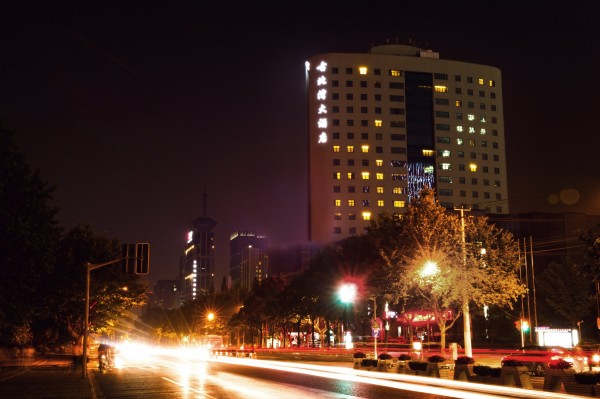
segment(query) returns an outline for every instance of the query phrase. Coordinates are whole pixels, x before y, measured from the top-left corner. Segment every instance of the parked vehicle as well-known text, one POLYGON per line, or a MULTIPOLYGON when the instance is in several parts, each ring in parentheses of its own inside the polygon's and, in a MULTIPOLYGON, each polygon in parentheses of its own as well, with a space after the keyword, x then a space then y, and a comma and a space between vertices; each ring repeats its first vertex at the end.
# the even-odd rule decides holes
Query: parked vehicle
POLYGON ((546 370, 550 368, 550 364, 562 359, 572 364, 573 368, 579 372, 588 370, 587 357, 584 355, 579 355, 565 348, 557 346, 543 346, 533 345, 524 347, 504 357, 501 362, 502 366, 507 360, 518 360, 529 369, 530 373, 536 376, 541 376, 545 374, 546 370))

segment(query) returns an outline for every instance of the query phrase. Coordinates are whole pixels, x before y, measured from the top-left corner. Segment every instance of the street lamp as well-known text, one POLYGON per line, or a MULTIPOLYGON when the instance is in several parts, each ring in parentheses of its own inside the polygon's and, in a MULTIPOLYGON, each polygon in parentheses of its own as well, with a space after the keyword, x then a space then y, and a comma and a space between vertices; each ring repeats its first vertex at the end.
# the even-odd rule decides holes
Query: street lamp
MULTIPOLYGON (((356 299, 357 293, 357 285, 353 283, 343 283, 338 292, 341 302, 346 305, 344 309, 345 313, 347 310, 347 303, 354 303, 356 299)), ((351 349, 353 346, 352 341, 352 337, 347 334, 343 337, 346 344, 346 349, 351 349)))

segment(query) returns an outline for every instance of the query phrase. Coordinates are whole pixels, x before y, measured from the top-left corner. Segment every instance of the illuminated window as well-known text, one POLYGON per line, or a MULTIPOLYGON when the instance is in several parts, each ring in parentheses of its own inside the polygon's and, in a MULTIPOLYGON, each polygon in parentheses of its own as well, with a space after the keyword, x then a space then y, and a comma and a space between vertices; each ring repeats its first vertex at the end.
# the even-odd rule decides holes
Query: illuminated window
POLYGON ((393 76, 397 77, 401 76, 401 71, 399 70, 395 70, 393 69, 389 71, 390 76, 393 76))
POLYGON ((382 127, 382 120, 375 120, 374 122, 374 126, 377 127, 382 127))
POLYGON ((361 175, 362 175, 362 179, 364 180, 368 180, 370 177, 370 173, 368 172, 362 172, 361 175))
POLYGON ((483 116, 480 118, 480 122, 485 123, 486 122, 486 118, 487 117, 483 116))
POLYGON ((475 118, 474 114, 468 114, 468 117, 467 117, 469 121, 471 121, 475 120, 475 118))
POLYGON ((469 168, 471 172, 476 172, 477 170, 477 165, 473 163, 471 163, 470 165, 469 163, 469 168))
POLYGON ((379 180, 383 180, 384 178, 384 174, 382 173, 376 173, 376 179, 379 180))
POLYGON ((449 89, 445 86, 440 85, 436 85, 434 86, 435 92, 444 93, 446 93, 448 90, 449 89))
POLYGON ((471 147, 475 147, 476 145, 476 140, 469 140, 469 146, 471 147))
POLYGON ((455 106, 458 107, 462 107, 462 101, 460 100, 456 100, 455 102, 455 106))
POLYGON ((349 180, 353 180, 355 178, 355 174, 353 172, 349 172, 348 171, 347 176, 349 180))
POLYGON ((484 80, 483 78, 479 78, 478 81, 479 85, 484 85, 484 80))
POLYGON ((433 174, 434 170, 433 165, 425 165, 423 169, 424 173, 429 174, 433 174))
POLYGON ((444 157, 450 157, 451 155, 451 151, 449 150, 442 150, 440 153, 441 156, 444 157))
POLYGON ((461 138, 457 138, 456 141, 457 145, 463 145, 463 139, 461 138))
POLYGON ((480 134, 484 135, 486 134, 486 130, 485 128, 481 128, 480 130, 480 134))
POLYGON ((341 220, 341 213, 335 213, 334 216, 334 220, 341 220))
POLYGON ((397 208, 404 208, 405 206, 405 201, 397 200, 395 200, 394 203, 394 207, 397 208))
POLYGON ((461 125, 457 125, 456 128, 457 132, 461 132, 463 131, 463 127, 461 125))
POLYGON ((338 207, 341 206, 341 201, 340 199, 336 199, 334 202, 334 206, 338 207))
POLYGON ((353 199, 349 199, 348 202, 348 206, 352 207, 355 206, 355 201, 353 199))
POLYGON ((333 152, 335 153, 339 153, 340 151, 340 146, 336 145, 334 146, 333 147, 333 152))
POLYGON ((451 164, 449 163, 441 163, 440 166, 441 169, 444 170, 451 170, 451 164))
POLYGON ((473 127, 469 127, 469 133, 475 133, 475 128, 473 127))
POLYGON ((405 192, 404 188, 400 187, 394 187, 392 191, 393 191, 394 194, 404 194, 405 192))
POLYGON ((384 187, 380 186, 377 186, 376 191, 379 194, 383 194, 384 192, 384 187))
POLYGON ((359 70, 359 74, 362 75, 366 75, 367 73, 367 67, 363 66, 362 66, 358 68, 359 70))
POLYGON ((491 87, 495 87, 495 81, 493 80, 489 80, 489 86, 491 87))
POLYGON ((377 206, 379 207, 383 207, 384 205, 384 200, 378 200, 377 202, 377 206))
POLYGON ((362 153, 368 153, 369 151, 369 145, 362 145, 361 147, 362 153))
POLYGON ((353 153, 354 151, 354 146, 347 146, 347 152, 349 153, 353 153))
POLYGON ((362 212, 362 216, 363 220, 367 220, 367 221, 371 219, 371 212, 367 211, 363 211, 365 212, 362 212))
POLYGON ((376 166, 381 167, 383 164, 383 160, 377 160, 375 161, 376 165, 376 166))
POLYGON ((339 172, 334 172, 334 180, 340 180, 341 178, 341 173, 339 172))
POLYGON ((429 156, 427 157, 433 156, 434 152, 433 150, 427 149, 423 149, 422 152, 423 156, 429 156))

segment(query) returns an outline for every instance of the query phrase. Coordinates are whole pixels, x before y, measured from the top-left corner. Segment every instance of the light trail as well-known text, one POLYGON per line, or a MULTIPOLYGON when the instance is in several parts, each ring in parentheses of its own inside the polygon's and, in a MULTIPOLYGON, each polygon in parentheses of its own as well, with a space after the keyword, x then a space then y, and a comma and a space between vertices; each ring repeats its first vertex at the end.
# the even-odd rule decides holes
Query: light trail
MULTIPOLYGON (((195 348, 158 348, 134 346, 137 356, 127 356, 131 362, 130 366, 138 366, 142 363, 153 369, 164 367, 177 370, 186 382, 190 377, 189 364, 203 364, 202 371, 195 375, 210 380, 221 386, 220 381, 213 381, 213 377, 209 377, 206 372, 206 364, 211 362, 237 365, 291 372, 325 378, 380 386, 395 389, 449 397, 453 398, 472 399, 522 398, 529 399, 573 399, 572 395, 496 385, 491 385, 394 373, 387 373, 358 370, 348 367, 326 366, 306 363, 274 361, 244 358, 221 357, 208 359, 195 348)), ((222 387, 228 390, 234 389, 240 384, 233 382, 222 387)), ((256 397, 265 398, 265 388, 257 390, 256 397)), ((186 389, 192 389, 188 383, 180 381, 177 383, 186 389)), ((240 393, 249 394, 247 386, 240 393)), ((257 380, 248 380, 253 382, 253 386, 257 385, 257 380)))
POLYGON ((489 385, 428 377, 391 373, 371 372, 342 367, 323 366, 305 363, 294 363, 248 359, 219 358, 210 360, 215 362, 286 371, 327 378, 368 384, 435 395, 468 399, 496 399, 500 397, 513 398, 534 398, 573 399, 572 395, 550 392, 495 385, 489 385))

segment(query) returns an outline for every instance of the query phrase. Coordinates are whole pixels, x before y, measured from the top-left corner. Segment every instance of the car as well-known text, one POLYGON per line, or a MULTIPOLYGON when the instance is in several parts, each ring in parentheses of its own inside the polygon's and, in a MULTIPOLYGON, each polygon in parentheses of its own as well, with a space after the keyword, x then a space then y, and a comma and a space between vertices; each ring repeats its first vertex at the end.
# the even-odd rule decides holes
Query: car
POLYGON ((585 371, 588 369, 586 356, 581 356, 573 352, 566 348, 558 346, 546 346, 533 345, 523 347, 512 353, 502 358, 501 363, 503 365, 508 361, 516 360, 519 361, 528 368, 530 373, 536 376, 541 376, 545 374, 546 370, 550 368, 550 364, 562 359, 572 364, 573 368, 578 372, 585 371))

